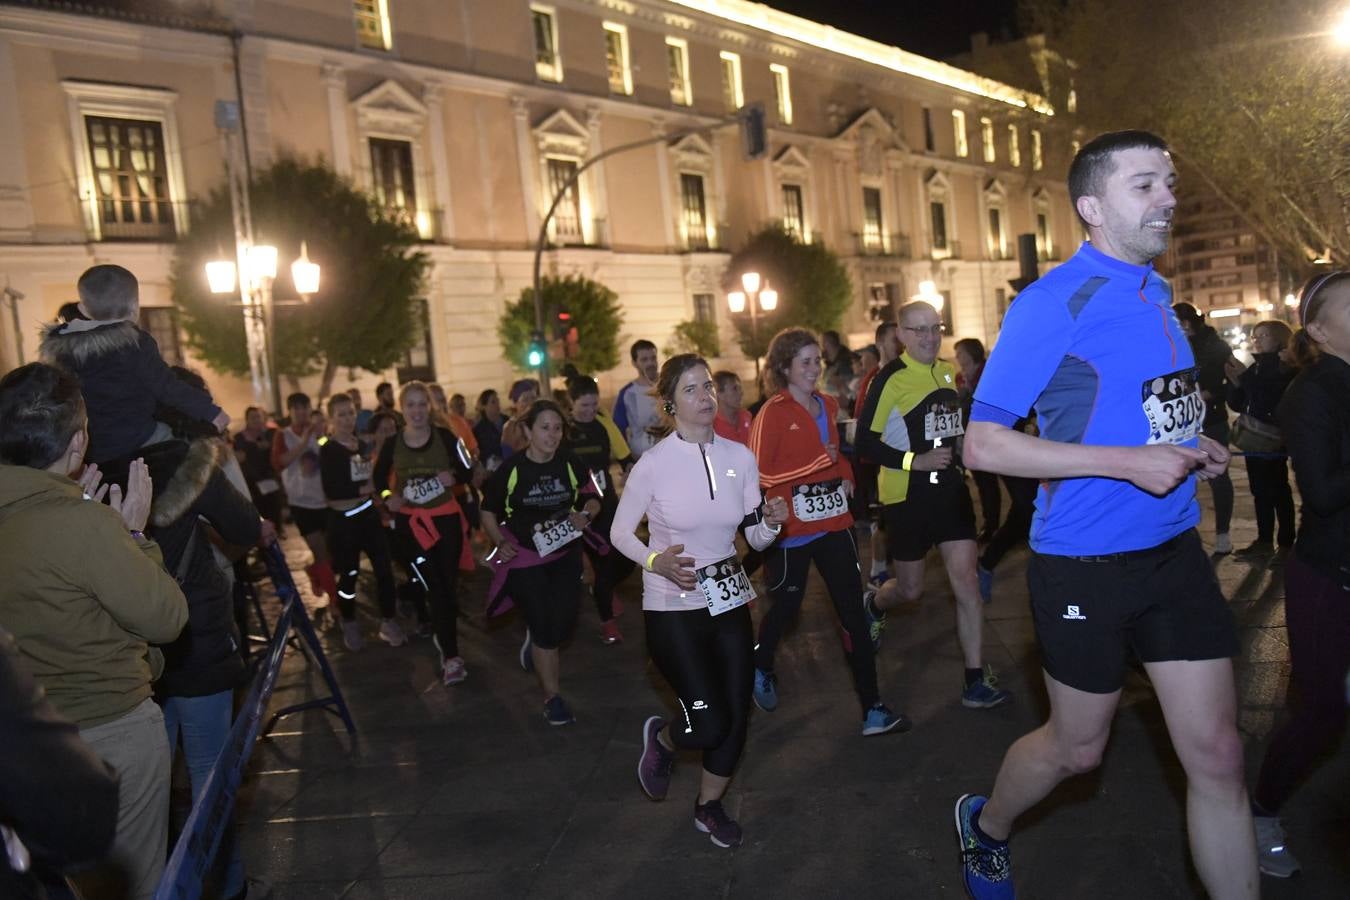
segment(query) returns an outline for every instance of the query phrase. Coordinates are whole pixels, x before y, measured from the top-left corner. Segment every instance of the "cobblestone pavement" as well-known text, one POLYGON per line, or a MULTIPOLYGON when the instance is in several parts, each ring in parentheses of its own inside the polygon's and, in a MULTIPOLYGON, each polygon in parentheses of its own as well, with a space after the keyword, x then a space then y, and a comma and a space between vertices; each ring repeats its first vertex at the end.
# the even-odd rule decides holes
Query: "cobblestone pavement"
MULTIPOLYGON (((257 749, 239 801, 239 825, 247 867, 285 898, 686 897, 878 896, 928 898, 963 897, 951 820, 952 802, 963 791, 987 791, 1008 743, 1043 720, 1045 702, 1024 584, 1025 550, 1018 550, 999 567, 985 634, 985 653, 1016 702, 994 710, 968 710, 959 705, 960 666, 950 592, 937 557, 930 558, 925 599, 892 615, 878 662, 883 697, 916 723, 910 734, 864 738, 833 615, 814 574, 801 620, 778 654, 781 704, 772 715, 755 711, 742 764, 727 796, 728 810, 745 828, 745 844, 735 851, 718 850, 691 823, 699 769, 696 757, 681 757, 668 800, 654 804, 643 797, 634 778, 644 718, 671 710, 671 695, 646 658, 636 575, 623 586, 622 644, 603 646, 594 607, 586 596, 575 637, 562 656, 564 692, 578 719, 572 727, 551 728, 542 719, 540 690, 515 661, 524 626, 514 613, 488 624, 482 615, 485 579, 478 574, 463 585, 462 651, 471 675, 449 690, 439 685, 435 648, 425 639, 396 650, 378 641, 374 608, 362 591, 367 648, 351 654, 330 630, 324 642, 360 731, 351 739, 334 716, 312 711, 287 719, 257 749)), ((1158 707, 1144 678, 1131 675, 1103 765, 1096 773, 1070 780, 1018 824, 1012 847, 1016 884, 1023 898, 1179 898, 1204 896, 1187 858, 1181 771, 1166 739, 1158 707)), ((1280 571, 1229 559, 1216 566, 1241 630, 1240 720, 1252 777, 1284 696, 1288 669, 1280 571)), ((1286 807, 1285 824, 1304 873, 1286 882, 1262 878, 1266 898, 1348 898, 1350 890, 1350 739, 1286 807)), ((323 687, 315 669, 294 653, 283 669, 273 706, 315 695, 323 687)), ((1234 471, 1238 501, 1232 541, 1242 547, 1255 536, 1244 472, 1234 471)), ((297 571, 308 557, 293 535, 286 549, 297 571)), ((1208 490, 1202 487, 1205 540, 1212 541, 1208 490)))

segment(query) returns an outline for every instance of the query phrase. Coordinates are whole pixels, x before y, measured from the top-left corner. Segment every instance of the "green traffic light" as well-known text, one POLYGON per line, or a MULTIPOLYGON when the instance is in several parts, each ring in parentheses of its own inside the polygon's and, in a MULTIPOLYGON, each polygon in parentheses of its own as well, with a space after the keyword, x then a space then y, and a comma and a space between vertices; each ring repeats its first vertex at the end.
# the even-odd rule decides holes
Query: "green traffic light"
POLYGON ((537 368, 542 365, 544 357, 543 352, 537 348, 531 348, 528 353, 527 359, 528 363, 531 368, 537 368))

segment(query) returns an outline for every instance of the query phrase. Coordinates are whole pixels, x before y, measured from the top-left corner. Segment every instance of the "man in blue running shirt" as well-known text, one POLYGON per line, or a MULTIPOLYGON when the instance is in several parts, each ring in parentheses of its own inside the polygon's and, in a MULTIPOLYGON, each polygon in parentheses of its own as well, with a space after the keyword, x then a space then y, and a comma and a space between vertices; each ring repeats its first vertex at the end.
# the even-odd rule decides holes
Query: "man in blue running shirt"
POLYGON ((1233 620, 1197 533, 1196 481, 1222 476, 1230 459, 1227 449, 1202 435, 1205 408, 1190 347, 1171 306, 1171 289, 1150 264, 1167 246, 1175 203, 1176 174, 1165 142, 1146 131, 1104 133, 1079 150, 1069 171, 1069 193, 1089 238, 1072 258, 1024 290, 1011 307, 976 393, 963 453, 970 468, 1041 480, 1030 540, 1034 553, 1027 569, 1033 615, 1051 708, 1049 720, 1009 748, 990 796, 964 795, 955 808, 967 890, 976 899, 1014 897, 1007 842, 1013 822, 1071 775, 1090 771, 1102 760, 1131 652, 1142 661, 1162 707, 1171 740, 1187 776, 1186 817, 1194 865, 1211 897, 1257 898, 1256 840, 1244 780, 1231 658, 1239 651, 1233 620), (1040 438, 1021 433, 1011 427, 1034 408, 1040 420, 1040 438))

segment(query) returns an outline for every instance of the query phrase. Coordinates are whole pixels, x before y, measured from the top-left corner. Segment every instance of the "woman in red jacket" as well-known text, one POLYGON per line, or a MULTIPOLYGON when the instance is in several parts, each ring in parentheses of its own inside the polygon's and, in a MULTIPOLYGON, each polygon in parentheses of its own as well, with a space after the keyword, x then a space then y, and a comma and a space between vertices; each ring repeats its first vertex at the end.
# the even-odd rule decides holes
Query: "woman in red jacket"
POLYGON ((787 502, 789 517, 779 541, 765 553, 765 580, 773 602, 761 622, 755 654, 754 701, 766 713, 778 707, 774 654, 785 627, 798 615, 812 562, 822 576, 845 634, 844 647, 863 712, 863 735, 874 735, 909 729, 909 719, 891 712, 879 699, 874 650, 864 612, 861 576, 848 501, 853 489, 852 469, 839 453, 836 423, 838 408, 834 398, 815 389, 822 367, 818 338, 808 330, 791 327, 776 334, 769 348, 765 373, 770 386, 776 390, 756 416, 750 433, 750 447, 757 459, 761 486, 767 498, 780 497, 787 502))

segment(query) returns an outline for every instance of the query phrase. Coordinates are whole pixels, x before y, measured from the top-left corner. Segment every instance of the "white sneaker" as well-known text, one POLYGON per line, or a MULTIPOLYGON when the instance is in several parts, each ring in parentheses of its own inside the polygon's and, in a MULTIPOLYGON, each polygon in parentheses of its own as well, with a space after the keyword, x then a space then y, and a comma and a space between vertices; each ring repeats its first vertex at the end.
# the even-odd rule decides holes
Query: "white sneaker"
POLYGON ((387 618, 382 620, 379 630, 379 637, 391 646, 396 647, 404 645, 407 641, 406 634, 396 620, 391 618, 387 618))
POLYGON ((1279 878, 1288 878, 1300 870, 1299 864, 1286 847, 1284 832, 1277 817, 1254 816, 1255 827, 1257 842, 1259 870, 1266 875, 1279 878))
POLYGON ((454 657, 444 661, 442 667, 443 685, 449 686, 461 683, 467 678, 467 670, 462 657, 454 657))
POLYGON ((1216 535, 1213 553, 1216 555, 1226 555, 1232 553, 1233 547, 1229 533, 1222 533, 1216 535))
POLYGON ((343 620, 342 625, 343 641, 348 650, 355 652, 361 650, 364 646, 364 642, 359 625, 355 620, 343 620))

